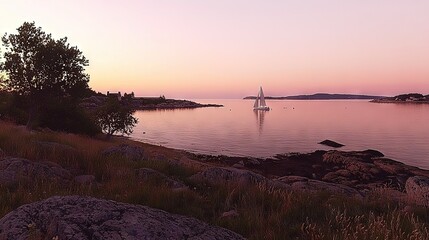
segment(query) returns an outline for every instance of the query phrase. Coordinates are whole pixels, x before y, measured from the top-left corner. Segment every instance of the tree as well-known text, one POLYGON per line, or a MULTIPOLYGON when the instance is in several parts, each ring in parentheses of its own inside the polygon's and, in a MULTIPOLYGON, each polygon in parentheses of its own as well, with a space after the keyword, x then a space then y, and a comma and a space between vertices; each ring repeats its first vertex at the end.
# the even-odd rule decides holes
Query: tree
POLYGON ((5 89, 24 97, 30 102, 28 109, 29 115, 27 123, 27 128, 32 128, 40 111, 41 106, 54 102, 58 102, 65 98, 74 99, 80 98, 88 88, 89 75, 84 72, 86 66, 88 66, 88 61, 77 47, 71 47, 67 42, 67 38, 62 38, 58 40, 54 40, 50 34, 46 34, 40 27, 36 27, 34 22, 31 23, 25 22, 17 30, 17 34, 4 35, 2 39, 3 45, 6 49, 4 53, 4 62, 2 68, 5 72, 7 77, 2 82, 5 89))
POLYGON ((132 133, 133 128, 139 120, 132 116, 133 111, 126 102, 122 103, 116 98, 107 98, 106 102, 98 109, 97 114, 97 121, 103 132, 105 132, 109 137, 116 133, 119 133, 128 135, 132 133))

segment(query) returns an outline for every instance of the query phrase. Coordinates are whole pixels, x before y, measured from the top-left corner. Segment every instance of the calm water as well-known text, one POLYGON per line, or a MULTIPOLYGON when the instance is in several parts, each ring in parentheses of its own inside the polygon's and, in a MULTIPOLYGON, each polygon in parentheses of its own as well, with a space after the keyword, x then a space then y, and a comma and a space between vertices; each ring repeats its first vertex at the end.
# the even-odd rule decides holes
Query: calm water
POLYGON ((316 143, 326 139, 330 139, 345 144, 342 150, 354 150, 375 149, 380 151, 390 158, 423 168, 429 169, 429 105, 397 104, 379 104, 362 101, 266 101, 272 110, 268 112, 256 112, 252 111, 253 101, 249 100, 195 100, 199 102, 224 104, 224 108, 208 108, 176 110, 139 111, 134 114, 140 120, 131 137, 141 141, 199 153, 265 157, 288 152, 307 152, 319 149, 331 149, 316 143))

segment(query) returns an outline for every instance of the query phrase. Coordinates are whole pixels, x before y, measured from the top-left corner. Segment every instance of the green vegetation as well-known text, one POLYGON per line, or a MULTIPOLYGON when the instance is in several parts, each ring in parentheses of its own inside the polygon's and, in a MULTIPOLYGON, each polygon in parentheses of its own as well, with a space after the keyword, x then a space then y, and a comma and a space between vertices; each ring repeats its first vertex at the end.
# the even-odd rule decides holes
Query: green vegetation
POLYGON ((106 101, 98 110, 96 115, 97 121, 103 132, 107 134, 109 137, 116 133, 126 134, 128 135, 132 133, 133 128, 139 120, 132 116, 133 111, 128 102, 124 101, 120 102, 117 98, 113 98, 109 97, 106 101))
MULTIPOLYGON (((5 34, 2 39, 5 48, 3 70, 7 76, 2 82, 2 87, 8 92, 14 95, 14 98, 21 98, 23 103, 21 107, 26 109, 27 113, 27 128, 31 129, 38 126, 50 123, 43 120, 47 113, 59 107, 50 108, 53 102, 62 105, 70 106, 69 102, 73 102, 73 105, 77 105, 77 100, 84 96, 88 89, 89 75, 84 72, 86 66, 88 66, 88 61, 77 47, 71 47, 67 42, 67 38, 62 38, 58 40, 53 39, 50 34, 46 34, 40 27, 36 27, 35 23, 24 22, 18 29, 18 34, 5 34)), ((68 119, 56 119, 56 121, 65 121, 68 119)), ((70 109, 64 109, 65 112, 70 109)))
POLYGON ((25 128, 4 122, 0 122, 0 147, 6 155, 21 157, 34 161, 50 161, 72 170, 77 174, 90 174, 95 176, 98 185, 61 184, 53 181, 23 181, 13 186, 0 186, 0 217, 24 204, 47 198, 54 195, 86 195, 163 209, 169 212, 192 216, 207 222, 230 229, 251 239, 429 239, 429 209, 415 206, 407 207, 386 197, 380 191, 370 194, 362 200, 330 195, 323 192, 313 194, 270 189, 263 186, 244 186, 237 184, 210 186, 197 182, 190 181, 188 177, 197 172, 199 167, 174 164, 179 160, 186 157, 185 153, 160 147, 130 141, 123 138, 113 138, 108 141, 104 138, 92 138, 71 134, 51 132, 29 132, 25 128), (142 182, 136 177, 135 170, 143 167, 152 168, 186 184, 191 188, 181 191, 171 190, 155 180, 142 182), (124 143, 144 148, 147 159, 140 161, 135 161, 119 156, 102 156, 103 150, 124 143), (67 147, 41 149, 37 142, 56 142, 67 147), (222 218, 222 213, 234 209, 240 215, 233 218, 222 218))

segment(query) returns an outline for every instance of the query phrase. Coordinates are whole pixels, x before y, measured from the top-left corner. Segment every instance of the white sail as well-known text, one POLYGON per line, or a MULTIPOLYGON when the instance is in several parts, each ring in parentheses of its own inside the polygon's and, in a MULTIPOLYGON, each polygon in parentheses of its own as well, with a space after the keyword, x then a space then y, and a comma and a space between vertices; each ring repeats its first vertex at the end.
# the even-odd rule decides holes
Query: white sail
POLYGON ((259 106, 259 92, 258 94, 255 101, 254 106, 254 108, 258 108, 259 106))
POLYGON ((256 98, 253 109, 256 110, 263 110, 267 111, 271 109, 266 105, 265 99, 262 88, 261 86, 260 89, 256 98))
POLYGON ((260 99, 260 103, 259 107, 266 107, 266 104, 263 92, 262 87, 260 87, 260 91, 259 95, 260 99))

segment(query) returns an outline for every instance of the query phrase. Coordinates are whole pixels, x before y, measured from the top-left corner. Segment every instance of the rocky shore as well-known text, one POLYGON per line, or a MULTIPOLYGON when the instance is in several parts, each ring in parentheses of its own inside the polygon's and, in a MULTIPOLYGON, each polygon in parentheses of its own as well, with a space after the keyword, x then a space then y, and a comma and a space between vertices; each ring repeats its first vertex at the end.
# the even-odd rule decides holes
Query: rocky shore
POLYGON ((372 100, 371 102, 378 103, 406 103, 425 104, 429 104, 429 95, 425 95, 416 93, 412 93, 408 94, 405 94, 399 95, 392 97, 386 97, 372 100))
POLYGON ((298 190, 327 191, 337 194, 345 194, 351 196, 363 196, 369 192, 381 188, 387 191, 399 201, 409 201, 429 207, 429 171, 401 163, 384 157, 382 153, 375 150, 353 151, 339 151, 335 150, 327 151, 320 150, 310 153, 294 153, 278 155, 272 158, 263 159, 257 158, 199 155, 191 154, 194 158, 204 162, 223 165, 222 171, 217 168, 210 174, 206 171, 204 179, 211 182, 222 182, 223 178, 236 181, 257 182, 263 182, 275 187, 298 190), (229 177, 221 177, 225 175, 229 177))
MULTIPOLYGON (((203 104, 187 100, 166 99, 161 97, 157 98, 151 98, 135 97, 137 98, 122 99, 121 101, 127 104, 134 110, 142 110, 171 109, 187 109, 209 107, 223 107, 223 105, 215 104, 203 104)), ((88 98, 84 99, 80 105, 86 109, 91 110, 96 109, 101 106, 107 97, 99 96, 93 96, 88 98)))
MULTIPOLYGON (((426 221, 429 217, 418 209, 429 207, 429 171, 386 158, 381 152, 374 150, 352 151, 317 151, 309 153, 287 153, 264 159, 260 158, 203 155, 136 142, 121 138, 104 141, 52 133, 48 142, 45 133, 40 133, 40 140, 27 141, 20 149, 8 131, 14 132, 15 136, 34 139, 39 133, 29 133, 20 127, 0 127, 0 136, 9 136, 9 141, 0 143, 0 185, 0 189, 6 194, 0 205, 0 209, 11 209, 0 216, 0 239, 224 239, 265 238, 267 234, 284 238, 312 238, 328 227, 325 223, 328 219, 333 224, 340 215, 332 216, 340 207, 357 205, 366 210, 360 216, 370 216, 374 204, 383 207, 386 202, 395 204, 395 210, 384 209, 382 214, 404 214, 403 218, 415 216, 407 213, 413 211, 426 221), (267 219, 283 225, 285 221, 297 221, 284 226, 286 232, 280 232, 267 223, 267 219), (308 230, 308 226, 320 226, 319 231, 314 227, 308 230)), ((403 236, 429 236, 424 222, 408 233, 399 233, 403 236)), ((329 236, 345 236, 340 232, 323 232, 329 236)), ((373 234, 380 234, 376 228, 373 234)), ((409 220, 419 224, 419 220, 409 220)))

